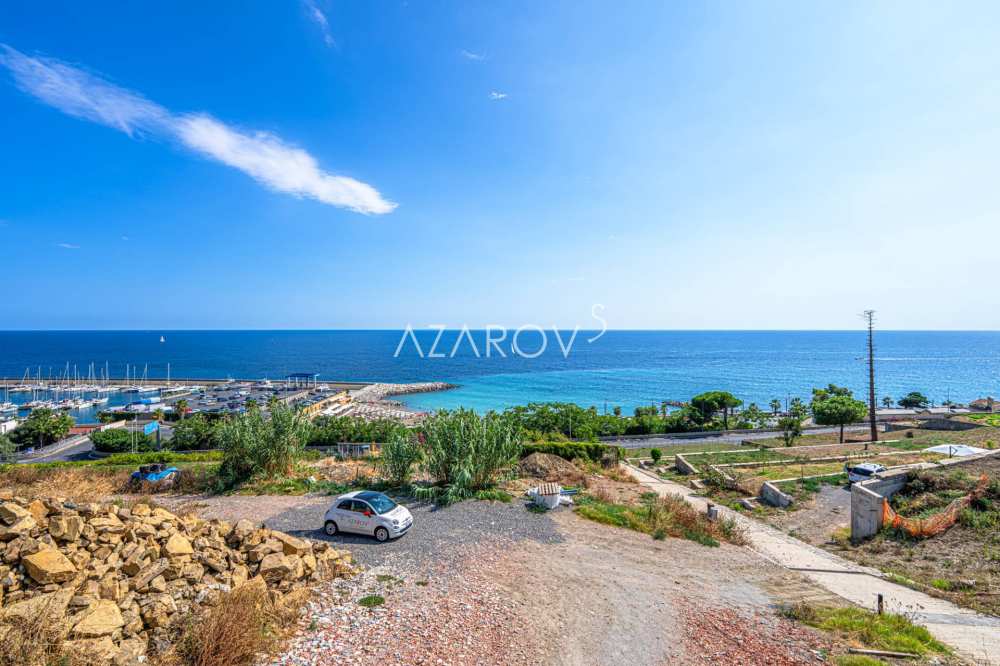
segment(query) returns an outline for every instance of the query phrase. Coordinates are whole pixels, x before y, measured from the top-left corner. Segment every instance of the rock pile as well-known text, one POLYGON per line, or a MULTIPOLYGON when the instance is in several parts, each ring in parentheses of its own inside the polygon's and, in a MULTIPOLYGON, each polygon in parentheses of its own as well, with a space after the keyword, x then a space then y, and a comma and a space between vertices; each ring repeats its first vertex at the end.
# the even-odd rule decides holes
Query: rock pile
POLYGON ((29 500, 0 491, 0 637, 43 614, 48 622, 58 623, 68 651, 79 650, 106 663, 127 664, 136 662, 141 655, 167 652, 189 614, 216 604, 221 594, 249 580, 266 585, 275 601, 304 587, 307 583, 353 573, 350 553, 257 526, 245 519, 236 523, 179 516, 143 503, 126 508, 110 504, 75 504, 55 497, 29 500))

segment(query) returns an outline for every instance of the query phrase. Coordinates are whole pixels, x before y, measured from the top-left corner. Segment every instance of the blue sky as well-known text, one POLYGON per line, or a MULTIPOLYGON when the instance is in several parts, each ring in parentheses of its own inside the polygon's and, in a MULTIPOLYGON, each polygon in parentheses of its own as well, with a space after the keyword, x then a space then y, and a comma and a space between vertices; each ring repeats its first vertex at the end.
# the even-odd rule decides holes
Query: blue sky
POLYGON ((7 295, 0 328, 388 328, 527 323, 592 326, 591 306, 600 303, 611 328, 809 329, 859 327, 858 311, 875 307, 885 328, 1000 329, 1000 292, 996 267, 1000 189, 995 184, 1000 142, 996 3, 499 3, 313 3, 4 3, 0 8, 0 256, 7 295))

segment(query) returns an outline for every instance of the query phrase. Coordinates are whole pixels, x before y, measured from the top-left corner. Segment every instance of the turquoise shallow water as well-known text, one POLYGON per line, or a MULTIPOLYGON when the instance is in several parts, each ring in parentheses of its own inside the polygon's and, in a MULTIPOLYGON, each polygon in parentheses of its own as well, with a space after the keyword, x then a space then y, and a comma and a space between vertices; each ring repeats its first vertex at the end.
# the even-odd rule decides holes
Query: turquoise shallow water
MULTIPOLYGON (((444 358, 428 358, 435 332, 417 332, 423 357, 409 340, 397 356, 401 331, 177 331, 61 332, 0 332, 0 374, 19 379, 30 366, 31 374, 56 375, 70 362, 82 375, 91 361, 101 368, 107 362, 113 376, 123 376, 126 363, 148 368, 149 378, 164 377, 168 361, 174 378, 280 378, 291 372, 318 372, 321 380, 352 380, 400 382, 442 380, 461 385, 453 391, 404 397, 406 403, 424 409, 464 405, 481 410, 540 400, 566 400, 599 407, 619 405, 626 409, 663 400, 684 400, 705 389, 727 389, 744 400, 765 404, 774 398, 808 397, 811 387, 834 382, 863 393, 866 389, 864 332, 805 331, 610 331, 591 344, 586 341, 596 333, 580 332, 566 357, 550 330, 546 333, 547 347, 536 359, 514 355, 509 339, 486 359, 484 332, 472 332, 476 350, 464 338, 456 349, 457 331, 446 332, 436 348, 444 358)), ((878 395, 898 396, 917 389, 938 402, 948 399, 965 401, 988 395, 1000 396, 1000 332, 951 332, 881 331, 876 335, 878 395)), ((521 350, 531 355, 540 348, 543 339, 535 332, 520 337, 521 350)), ((563 332, 564 345, 570 333, 563 332)))

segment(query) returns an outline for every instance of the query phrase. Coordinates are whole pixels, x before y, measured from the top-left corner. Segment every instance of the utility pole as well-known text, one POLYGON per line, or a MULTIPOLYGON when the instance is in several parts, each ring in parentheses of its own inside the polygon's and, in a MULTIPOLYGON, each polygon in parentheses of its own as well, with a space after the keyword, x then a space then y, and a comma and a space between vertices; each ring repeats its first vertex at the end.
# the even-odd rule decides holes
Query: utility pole
MULTIPOLYGON (((873 334, 874 310, 866 310, 863 315, 867 323, 868 335, 868 359, 869 403, 870 442, 878 442, 878 434, 876 420, 876 405, 873 334)), ((866 444, 866 451, 868 447, 866 444)))

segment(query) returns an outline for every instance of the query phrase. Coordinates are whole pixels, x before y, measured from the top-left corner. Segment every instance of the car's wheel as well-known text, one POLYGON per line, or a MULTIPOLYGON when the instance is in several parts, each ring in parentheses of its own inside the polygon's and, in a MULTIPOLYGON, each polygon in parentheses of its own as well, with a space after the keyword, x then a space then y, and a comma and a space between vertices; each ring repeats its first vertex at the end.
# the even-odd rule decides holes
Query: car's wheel
POLYGON ((324 527, 324 531, 326 535, 331 536, 336 536, 338 533, 338 529, 337 524, 333 521, 326 521, 324 527))
POLYGON ((386 542, 389 538, 389 534, 388 530, 384 527, 377 527, 374 533, 375 538, 380 542, 386 542))

